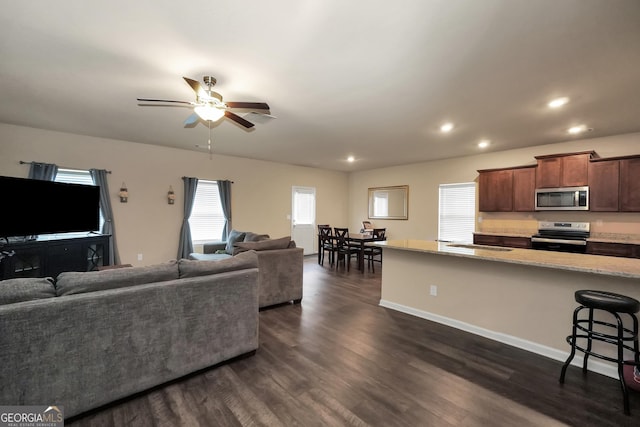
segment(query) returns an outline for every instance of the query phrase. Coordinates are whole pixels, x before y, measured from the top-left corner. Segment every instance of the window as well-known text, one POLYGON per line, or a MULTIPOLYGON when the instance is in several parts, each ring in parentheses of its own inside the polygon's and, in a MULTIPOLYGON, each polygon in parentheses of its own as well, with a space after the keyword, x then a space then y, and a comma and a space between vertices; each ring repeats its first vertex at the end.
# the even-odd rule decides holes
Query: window
POLYGON ((475 229, 475 183, 442 184, 439 187, 439 217, 438 240, 472 243, 473 239, 473 233, 475 229))
MULTIPOLYGON (((54 179, 55 182, 68 183, 74 184, 89 185, 95 185, 91 176, 88 170, 71 169, 67 169, 59 168, 56 175, 54 179)), ((104 223, 104 219, 101 210, 100 210, 99 214, 100 218, 99 222, 101 230, 104 223)))
POLYGON ((54 181, 57 182, 70 183, 77 184, 90 185, 94 185, 93 180, 88 170, 65 169, 59 168, 56 175, 54 181))
POLYGON ((225 218, 222 209, 217 182, 215 181, 198 180, 195 198, 189 222, 191 233, 193 243, 202 243, 210 241, 221 240, 225 222, 225 218))

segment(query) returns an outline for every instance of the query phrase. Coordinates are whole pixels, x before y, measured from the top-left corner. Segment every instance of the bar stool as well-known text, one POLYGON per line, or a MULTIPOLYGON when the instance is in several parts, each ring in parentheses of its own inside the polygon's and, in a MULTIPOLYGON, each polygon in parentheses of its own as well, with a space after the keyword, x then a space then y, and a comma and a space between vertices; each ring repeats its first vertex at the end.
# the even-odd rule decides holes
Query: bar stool
POLYGON ((578 350, 584 353, 583 366, 583 373, 587 373, 587 364, 589 356, 593 356, 605 360, 616 363, 618 368, 618 374, 623 394, 625 414, 630 415, 628 389, 624 376, 625 365, 634 366, 640 366, 640 351, 638 339, 638 320, 635 314, 640 311, 640 301, 623 295, 608 292, 591 290, 580 290, 575 292, 575 300, 581 305, 574 310, 572 333, 566 340, 571 346, 571 352, 562 369, 559 381, 563 385, 567 368, 578 350), (592 341, 599 341, 615 345, 617 349, 617 357, 605 356, 592 350, 592 341), (594 310, 603 310, 614 316, 616 323, 611 323, 599 320, 594 320, 594 310), (632 319, 633 329, 624 327, 620 314, 626 314, 632 319), (634 360, 624 361, 624 349, 633 351, 634 360), (588 318, 578 319, 578 315, 583 310, 588 310, 588 318), (606 333, 594 330, 594 325, 602 326, 606 333), (586 348, 578 345, 578 340, 586 339, 586 348), (629 343, 633 342, 633 348, 629 343))

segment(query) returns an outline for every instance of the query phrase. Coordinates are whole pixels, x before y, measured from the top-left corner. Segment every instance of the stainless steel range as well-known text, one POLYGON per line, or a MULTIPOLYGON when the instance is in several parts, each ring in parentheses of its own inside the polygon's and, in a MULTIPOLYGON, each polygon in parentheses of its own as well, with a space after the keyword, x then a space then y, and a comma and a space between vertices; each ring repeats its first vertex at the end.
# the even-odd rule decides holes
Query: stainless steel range
POLYGON ((590 234, 590 223, 586 222, 552 222, 540 221, 538 228, 538 234, 532 235, 531 240, 533 249, 568 252, 585 253, 586 249, 587 239, 590 234))

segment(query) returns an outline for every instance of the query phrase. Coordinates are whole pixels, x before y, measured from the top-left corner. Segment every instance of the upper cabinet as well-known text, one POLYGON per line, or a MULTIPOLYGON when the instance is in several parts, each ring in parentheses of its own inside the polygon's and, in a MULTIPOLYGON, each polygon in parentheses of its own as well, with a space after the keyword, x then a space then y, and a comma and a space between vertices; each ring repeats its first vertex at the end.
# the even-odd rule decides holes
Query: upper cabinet
POLYGON ((531 212, 535 210, 536 166, 528 166, 526 167, 517 168, 513 170, 513 211, 520 212, 531 212))
POLYGON ((478 198, 479 202, 479 210, 485 212, 509 212, 513 210, 513 169, 495 169, 493 170, 485 170, 479 171, 479 176, 478 180, 479 192, 478 198))
POLYGON ((619 210, 619 180, 620 160, 598 159, 590 162, 588 172, 589 176, 590 198, 589 205, 591 211, 607 211, 614 212, 619 210))
POLYGON ((536 156, 537 161, 536 188, 552 188, 563 187, 586 186, 589 180, 588 173, 589 161, 595 154, 594 150, 586 152, 574 153, 552 155, 536 156))
POLYGON ((620 211, 635 212, 640 211, 640 155, 638 156, 631 156, 620 158, 620 172, 619 201, 620 211))
POLYGON ((640 155, 590 160, 589 169, 590 205, 590 211, 631 212, 640 212, 640 155))
POLYGON ((598 158, 594 151, 585 152, 537 156, 537 165, 524 166, 509 168, 479 170, 478 180, 479 212, 531 212, 535 210, 535 188, 551 188, 589 186, 589 207, 590 211, 613 212, 640 212, 640 155, 603 158, 598 158))
POLYGON ((514 168, 482 170, 479 170, 479 179, 478 177, 479 191, 478 197, 479 203, 479 211, 484 212, 527 212, 534 211, 535 185, 536 167, 534 165, 514 168))

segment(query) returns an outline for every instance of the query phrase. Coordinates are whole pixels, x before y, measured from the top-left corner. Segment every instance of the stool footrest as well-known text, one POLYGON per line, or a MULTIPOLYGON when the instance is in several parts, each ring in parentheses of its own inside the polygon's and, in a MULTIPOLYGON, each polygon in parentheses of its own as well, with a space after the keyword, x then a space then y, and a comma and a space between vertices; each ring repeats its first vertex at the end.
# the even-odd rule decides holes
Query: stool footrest
MULTIPOLYGON (((619 363, 618 357, 612 357, 603 355, 587 349, 583 348, 576 344, 574 345, 572 342, 572 336, 568 336, 567 341, 570 345, 574 346, 576 350, 580 351, 585 354, 591 356, 608 361, 616 363, 619 363)), ((631 365, 640 365, 640 360, 639 362, 629 361, 619 361, 622 365, 626 364, 631 365)), ((634 351, 633 347, 625 345, 623 347, 628 350, 634 351)), ((575 338, 587 338, 584 336, 578 336, 575 338)), ((609 343, 616 344, 615 342, 611 342, 609 343)))
MULTIPOLYGON (((591 337, 595 340, 604 341, 614 344, 616 344, 619 339, 622 341, 634 341, 637 337, 637 335, 633 333, 633 331, 626 328, 621 329, 628 335, 620 337, 617 335, 609 334, 602 332, 591 330, 587 327, 580 325, 580 323, 588 323, 588 321, 578 321, 576 324, 576 328, 586 333, 588 335, 577 335, 580 337, 591 337)), ((609 326, 615 329, 615 325, 610 324, 603 322, 592 321, 594 324, 597 323, 601 325, 609 326)))

